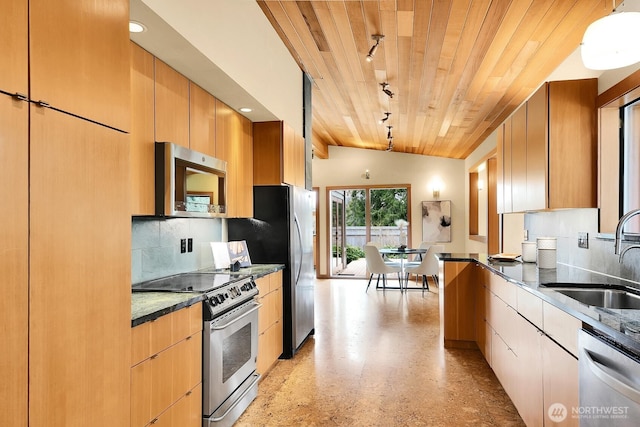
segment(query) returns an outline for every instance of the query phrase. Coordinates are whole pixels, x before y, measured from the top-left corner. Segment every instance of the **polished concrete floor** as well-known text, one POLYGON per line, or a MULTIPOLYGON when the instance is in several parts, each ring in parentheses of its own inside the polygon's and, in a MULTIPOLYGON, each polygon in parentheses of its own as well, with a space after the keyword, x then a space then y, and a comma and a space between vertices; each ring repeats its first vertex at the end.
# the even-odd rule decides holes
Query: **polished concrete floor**
POLYGON ((259 385, 259 395, 237 422, 236 426, 453 426, 522 426, 522 420, 479 351, 473 350, 444 349, 440 333, 437 289, 426 293, 414 290, 402 293, 396 290, 365 290, 367 280, 317 280, 316 295, 316 334, 306 342, 293 359, 279 361, 259 385))

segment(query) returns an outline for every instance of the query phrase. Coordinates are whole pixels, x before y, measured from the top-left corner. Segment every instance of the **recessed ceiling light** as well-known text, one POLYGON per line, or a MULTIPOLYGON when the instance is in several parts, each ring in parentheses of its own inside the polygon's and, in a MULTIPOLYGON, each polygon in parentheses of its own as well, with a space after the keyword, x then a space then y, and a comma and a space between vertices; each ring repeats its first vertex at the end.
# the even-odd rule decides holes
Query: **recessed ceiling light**
POLYGON ((146 27, 142 24, 138 22, 134 21, 130 21, 129 24, 129 31, 132 33, 140 33, 146 31, 146 27))
POLYGON ((247 107, 243 107, 239 109, 241 112, 245 112, 247 113, 252 111, 252 109, 247 107))

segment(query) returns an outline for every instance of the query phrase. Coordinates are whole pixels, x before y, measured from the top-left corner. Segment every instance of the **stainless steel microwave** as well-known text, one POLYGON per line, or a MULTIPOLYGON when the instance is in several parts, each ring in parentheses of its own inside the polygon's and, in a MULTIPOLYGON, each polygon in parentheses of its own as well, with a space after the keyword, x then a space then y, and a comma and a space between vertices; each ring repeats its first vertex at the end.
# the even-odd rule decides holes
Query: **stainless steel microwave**
POLYGON ((156 215, 174 217, 226 217, 226 162, 196 151, 168 142, 155 142, 155 193, 156 215))

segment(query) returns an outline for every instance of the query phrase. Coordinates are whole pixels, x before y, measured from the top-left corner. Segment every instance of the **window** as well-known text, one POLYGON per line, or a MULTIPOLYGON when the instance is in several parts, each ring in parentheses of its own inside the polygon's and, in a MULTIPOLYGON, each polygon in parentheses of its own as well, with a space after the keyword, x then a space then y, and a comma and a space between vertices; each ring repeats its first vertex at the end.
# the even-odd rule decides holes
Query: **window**
MULTIPOLYGON (((621 121, 622 125, 621 146, 622 157, 621 162, 622 167, 620 172, 621 180, 620 217, 625 213, 631 210, 640 208, 640 168, 637 166, 640 165, 640 99, 636 99, 620 109, 621 121)), ((625 233, 631 233, 640 234, 640 217, 634 217, 626 224, 625 233)))

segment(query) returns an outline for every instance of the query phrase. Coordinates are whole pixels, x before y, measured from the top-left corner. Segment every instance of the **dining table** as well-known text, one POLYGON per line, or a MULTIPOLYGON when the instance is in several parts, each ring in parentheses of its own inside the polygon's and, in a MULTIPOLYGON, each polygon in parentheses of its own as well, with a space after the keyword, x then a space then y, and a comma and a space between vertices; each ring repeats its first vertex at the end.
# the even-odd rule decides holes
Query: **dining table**
MULTIPOLYGON (((389 255, 399 255, 401 271, 401 276, 400 285, 398 288, 392 287, 387 287, 387 289, 393 289, 408 290, 408 279, 406 279, 405 266, 409 255, 418 255, 419 259, 422 260, 422 255, 427 253, 428 249, 426 248, 410 248, 399 246, 401 247, 380 248, 379 251, 381 255, 385 258, 389 255)), ((415 288, 418 289, 423 289, 421 288, 415 288)))

